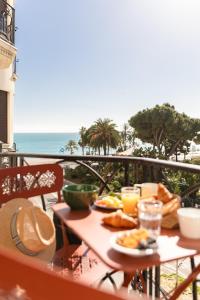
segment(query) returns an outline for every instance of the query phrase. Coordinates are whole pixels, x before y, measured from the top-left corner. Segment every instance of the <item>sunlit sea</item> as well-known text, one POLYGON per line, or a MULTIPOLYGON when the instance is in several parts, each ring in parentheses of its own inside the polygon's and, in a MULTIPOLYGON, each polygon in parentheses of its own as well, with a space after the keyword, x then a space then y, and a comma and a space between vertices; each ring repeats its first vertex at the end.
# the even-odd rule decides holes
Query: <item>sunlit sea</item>
MULTIPOLYGON (((15 133, 14 136, 14 142, 16 143, 16 147, 18 152, 35 153, 57 154, 62 154, 61 149, 65 147, 69 140, 75 140, 77 143, 79 139, 79 134, 77 133, 15 133)), ((80 148, 73 154, 81 154, 81 150, 80 148)), ((70 154, 66 152, 65 152, 63 153, 70 154)))

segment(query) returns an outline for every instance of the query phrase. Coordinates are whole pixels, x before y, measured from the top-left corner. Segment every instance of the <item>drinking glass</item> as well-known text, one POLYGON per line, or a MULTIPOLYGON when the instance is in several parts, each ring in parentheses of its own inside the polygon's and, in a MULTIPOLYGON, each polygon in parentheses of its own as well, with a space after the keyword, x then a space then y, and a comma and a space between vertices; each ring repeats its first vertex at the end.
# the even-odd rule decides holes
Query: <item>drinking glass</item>
POLYGON ((157 193, 158 185, 157 183, 145 182, 147 183, 137 184, 133 185, 141 189, 141 197, 144 198, 150 197, 156 195, 157 193))
POLYGON ((137 215, 137 205, 140 198, 140 189, 136 187, 123 187, 121 190, 121 197, 123 205, 123 212, 129 215, 133 216, 137 215))
POLYGON ((147 229, 150 233, 151 236, 156 239, 159 236, 160 232, 162 216, 162 202, 158 200, 148 200, 142 199, 138 204, 138 215, 141 229, 142 228, 143 228, 147 229))

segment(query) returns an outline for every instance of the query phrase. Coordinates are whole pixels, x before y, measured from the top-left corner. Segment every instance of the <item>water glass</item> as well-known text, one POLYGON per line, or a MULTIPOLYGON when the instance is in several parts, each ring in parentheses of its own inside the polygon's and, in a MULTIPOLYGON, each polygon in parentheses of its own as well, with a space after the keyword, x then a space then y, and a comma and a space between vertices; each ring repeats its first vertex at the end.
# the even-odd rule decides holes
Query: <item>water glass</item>
POLYGON ((136 216, 137 214, 137 205, 140 198, 140 189, 135 187, 131 187, 131 186, 129 187, 123 187, 121 190, 121 197, 123 205, 123 212, 127 214, 132 216, 136 216))
POLYGON ((158 200, 154 200, 142 199, 138 204, 138 214, 140 225, 141 228, 145 228, 149 231, 151 236, 156 239, 159 236, 160 232, 162 216, 162 202, 158 200))

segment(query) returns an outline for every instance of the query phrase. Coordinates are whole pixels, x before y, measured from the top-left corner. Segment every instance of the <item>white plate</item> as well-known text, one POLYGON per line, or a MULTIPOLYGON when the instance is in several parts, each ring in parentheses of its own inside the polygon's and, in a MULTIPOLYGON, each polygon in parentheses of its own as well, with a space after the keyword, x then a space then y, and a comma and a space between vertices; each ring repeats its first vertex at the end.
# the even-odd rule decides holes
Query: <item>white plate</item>
POLYGON ((152 255, 156 253, 158 249, 153 249, 149 248, 141 250, 139 249, 134 249, 125 247, 120 245, 116 242, 117 238, 121 237, 125 234, 126 234, 133 230, 129 230, 129 231, 118 232, 118 233, 112 235, 110 239, 110 243, 113 249, 117 251, 118 252, 128 255, 133 256, 138 256, 136 257, 143 256, 147 256, 152 255))
POLYGON ((107 210, 113 210, 111 211, 121 209, 123 208, 109 207, 105 206, 107 205, 101 205, 97 203, 96 202, 95 200, 94 205, 98 208, 99 208, 107 210))
POLYGON ((102 205, 97 203, 98 200, 102 200, 105 196, 99 196, 98 198, 94 203, 94 205, 98 208, 104 209, 107 210, 113 210, 111 211, 116 210, 122 209, 123 208, 109 207, 105 205, 102 205))

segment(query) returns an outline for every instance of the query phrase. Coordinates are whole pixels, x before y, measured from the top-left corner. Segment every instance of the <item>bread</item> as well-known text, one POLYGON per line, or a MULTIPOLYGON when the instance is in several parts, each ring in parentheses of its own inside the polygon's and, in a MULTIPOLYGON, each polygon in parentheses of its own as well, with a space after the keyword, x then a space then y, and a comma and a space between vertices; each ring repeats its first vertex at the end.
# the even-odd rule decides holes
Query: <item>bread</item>
POLYGON ((162 220, 161 227, 167 229, 171 229, 178 228, 178 218, 177 213, 175 210, 174 212, 167 215, 162 218, 162 220))
POLYGON ((162 225, 161 223, 162 228, 172 229, 178 227, 178 222, 177 209, 181 207, 180 201, 180 197, 176 196, 175 195, 173 199, 172 199, 167 203, 163 205, 162 212, 162 217, 163 215, 162 221, 162 225))
POLYGON ((137 226, 137 220, 130 217, 125 214, 120 210, 113 212, 103 217, 102 220, 104 224, 109 225, 113 227, 120 228, 136 228, 137 226))
POLYGON ((162 210, 162 215, 165 216, 168 214, 173 213, 171 212, 177 211, 178 208, 180 208, 180 201, 178 197, 174 197, 176 198, 171 199, 168 203, 164 204, 162 210))
POLYGON ((162 201, 164 203, 168 203, 171 199, 172 201, 173 195, 174 194, 171 194, 165 186, 161 183, 159 183, 158 186, 157 195, 157 199, 162 201))

